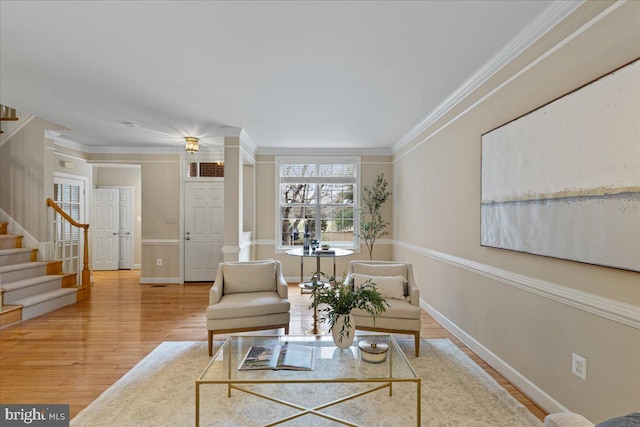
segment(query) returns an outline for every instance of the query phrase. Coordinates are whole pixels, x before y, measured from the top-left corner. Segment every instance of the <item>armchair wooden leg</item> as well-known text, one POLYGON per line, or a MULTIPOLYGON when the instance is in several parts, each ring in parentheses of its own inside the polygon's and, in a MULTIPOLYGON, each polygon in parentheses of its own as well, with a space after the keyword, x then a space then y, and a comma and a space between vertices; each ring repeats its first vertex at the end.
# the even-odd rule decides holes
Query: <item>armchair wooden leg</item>
POLYGON ((288 335, 289 333, 289 326, 288 324, 284 327, 285 333, 285 335, 288 335))
POLYGON ((212 347, 213 335, 214 335, 212 330, 208 330, 208 353, 211 358, 212 354, 212 347))
POLYGON ((414 344, 415 348, 415 356, 418 357, 419 357, 420 347, 420 332, 415 332, 414 334, 415 340, 414 344))

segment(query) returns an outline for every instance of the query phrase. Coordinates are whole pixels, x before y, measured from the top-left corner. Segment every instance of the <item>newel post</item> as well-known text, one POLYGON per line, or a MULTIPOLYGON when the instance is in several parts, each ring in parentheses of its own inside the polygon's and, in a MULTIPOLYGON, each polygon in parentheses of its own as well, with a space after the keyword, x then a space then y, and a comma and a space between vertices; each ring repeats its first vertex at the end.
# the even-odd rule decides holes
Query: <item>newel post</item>
POLYGON ((86 298, 89 299, 91 292, 90 281, 89 258, 89 241, 88 236, 89 224, 83 224, 84 234, 84 247, 83 260, 82 281, 82 285, 85 289, 86 298))

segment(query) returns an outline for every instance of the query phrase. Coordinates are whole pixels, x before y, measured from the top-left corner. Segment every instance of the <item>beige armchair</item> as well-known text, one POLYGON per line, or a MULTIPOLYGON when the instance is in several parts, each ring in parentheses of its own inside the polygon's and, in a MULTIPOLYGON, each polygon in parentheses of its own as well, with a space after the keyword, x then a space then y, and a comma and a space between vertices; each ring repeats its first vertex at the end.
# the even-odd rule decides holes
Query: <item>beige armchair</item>
POLYGON ((414 335, 415 355, 419 357, 421 321, 421 311, 419 305, 419 289, 415 283, 411 264, 391 261, 375 261, 353 260, 349 265, 347 280, 352 285, 356 286, 371 278, 389 305, 384 313, 374 319, 370 314, 362 310, 352 310, 357 330, 375 331, 391 333, 410 334, 414 335))
POLYGON ((290 303, 288 299, 288 286, 283 276, 280 261, 269 260, 268 261, 232 262, 220 263, 214 284, 210 290, 209 305, 206 310, 208 337, 208 346, 209 356, 212 356, 212 342, 214 334, 230 333, 283 328, 288 335, 290 316, 290 303))

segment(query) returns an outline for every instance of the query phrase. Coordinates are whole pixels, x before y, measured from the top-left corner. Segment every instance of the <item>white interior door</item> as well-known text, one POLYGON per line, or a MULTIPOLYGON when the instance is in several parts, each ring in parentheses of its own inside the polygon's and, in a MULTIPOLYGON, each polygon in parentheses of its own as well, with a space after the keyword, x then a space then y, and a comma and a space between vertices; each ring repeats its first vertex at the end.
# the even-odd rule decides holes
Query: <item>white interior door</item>
POLYGON ((94 189, 93 253, 93 270, 117 270, 119 267, 119 239, 118 235, 119 229, 119 189, 94 189))
POLYGON ((223 211, 223 190, 224 186, 223 182, 203 181, 205 182, 185 182, 185 222, 184 226, 185 282, 191 282, 214 281, 216 276, 218 263, 222 261, 223 231, 224 222, 223 211))
POLYGON ((133 237, 132 220, 133 214, 132 189, 128 188, 119 188, 119 202, 118 206, 119 218, 119 222, 118 239, 119 243, 118 266, 119 269, 132 269, 133 265, 133 237))

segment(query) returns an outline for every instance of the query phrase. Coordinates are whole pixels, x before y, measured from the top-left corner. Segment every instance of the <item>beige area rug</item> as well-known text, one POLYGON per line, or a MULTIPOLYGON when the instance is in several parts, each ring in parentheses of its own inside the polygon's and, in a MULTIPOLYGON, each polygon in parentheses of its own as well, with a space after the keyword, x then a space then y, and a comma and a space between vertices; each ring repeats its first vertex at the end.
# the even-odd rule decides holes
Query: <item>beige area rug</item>
MULTIPOLYGON (((76 427, 173 426, 193 426, 195 422, 195 381, 209 361, 205 342, 164 342, 73 419, 70 425, 76 427)), ((459 426, 516 427, 541 426, 541 422, 504 390, 499 384, 447 339, 421 340, 421 356, 416 359, 413 353, 413 340, 397 340, 416 371, 422 379, 422 426, 459 426)), ((294 413, 292 409, 234 390, 230 399, 226 395, 226 386, 207 385, 201 387, 201 426, 258 426, 294 413)), ((415 385, 395 383, 393 396, 389 396, 386 388, 326 410, 329 414, 343 418, 363 426, 415 426, 415 385)), ((260 385, 262 392, 267 387, 280 398, 301 403, 326 402, 353 392, 356 385, 260 385)), ((332 426, 337 424, 316 416, 306 415, 283 425, 290 426, 332 426)))

